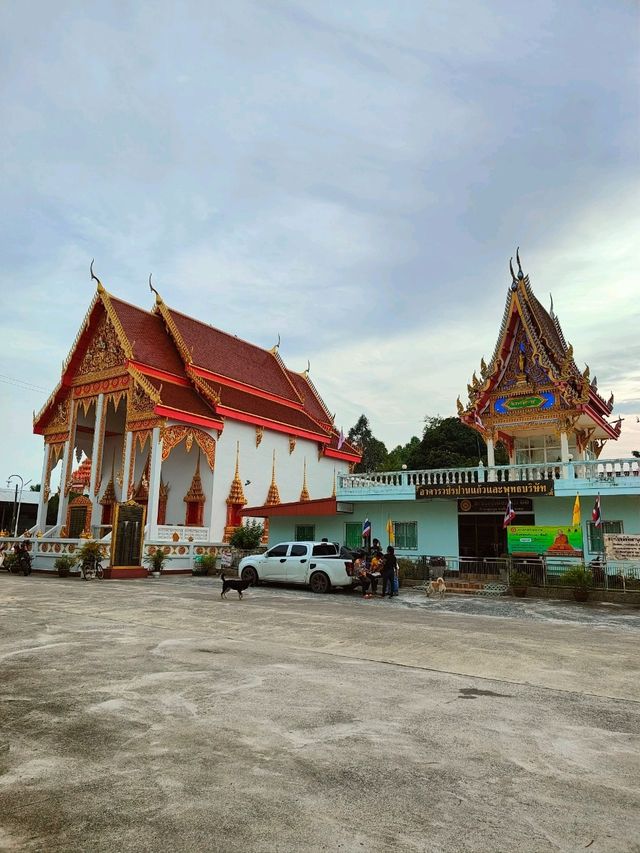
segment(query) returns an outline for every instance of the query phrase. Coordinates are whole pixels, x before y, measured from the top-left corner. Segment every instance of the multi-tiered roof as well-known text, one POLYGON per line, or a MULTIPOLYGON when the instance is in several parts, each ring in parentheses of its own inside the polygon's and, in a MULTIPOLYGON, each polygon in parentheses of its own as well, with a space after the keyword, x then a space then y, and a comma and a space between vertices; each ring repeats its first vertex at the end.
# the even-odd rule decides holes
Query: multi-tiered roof
POLYGON ((505 308, 496 346, 489 364, 482 358, 478 377, 475 371, 468 387, 468 403, 464 407, 458 397, 458 414, 463 422, 485 435, 490 431, 497 432, 497 438, 509 445, 515 433, 532 433, 558 429, 573 430, 584 447, 589 442, 618 438, 621 422, 611 424, 606 419, 612 412, 614 399, 612 393, 607 401, 599 394, 595 377, 591 380, 589 366, 582 373, 575 364, 572 346, 567 343, 552 303, 549 313, 534 295, 528 275, 523 274, 518 251, 517 256, 518 274, 514 273, 512 261, 510 267, 512 281, 507 296, 505 308))
POLYGON ((155 290, 155 305, 150 312, 111 296, 98 280, 97 291, 63 368, 60 382, 39 414, 34 417, 34 432, 52 432, 58 421, 63 422, 63 411, 73 386, 80 381, 79 376, 93 377, 92 364, 98 364, 101 377, 110 371, 115 376, 124 369, 138 389, 153 405, 153 414, 220 430, 227 418, 318 442, 323 455, 351 462, 359 461, 361 453, 346 443, 338 450, 339 434, 334 425, 334 420, 310 378, 309 371, 295 372, 286 367, 279 354, 279 346, 264 349, 169 307, 155 290), (103 352, 94 352, 96 338, 103 352))

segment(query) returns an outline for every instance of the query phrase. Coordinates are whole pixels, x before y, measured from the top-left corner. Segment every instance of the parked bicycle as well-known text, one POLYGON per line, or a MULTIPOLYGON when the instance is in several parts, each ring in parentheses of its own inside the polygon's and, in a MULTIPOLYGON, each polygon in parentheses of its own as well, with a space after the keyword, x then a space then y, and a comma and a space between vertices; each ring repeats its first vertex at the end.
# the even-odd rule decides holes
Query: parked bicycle
POLYGON ((13 570, 17 573, 21 571, 24 576, 31 574, 32 568, 32 558, 25 542, 20 543, 16 543, 14 547, 15 563, 17 568, 13 570))
POLYGON ((99 558, 95 556, 89 556, 82 560, 80 568, 83 580, 90 580, 96 578, 103 579, 104 575, 104 571, 99 558))

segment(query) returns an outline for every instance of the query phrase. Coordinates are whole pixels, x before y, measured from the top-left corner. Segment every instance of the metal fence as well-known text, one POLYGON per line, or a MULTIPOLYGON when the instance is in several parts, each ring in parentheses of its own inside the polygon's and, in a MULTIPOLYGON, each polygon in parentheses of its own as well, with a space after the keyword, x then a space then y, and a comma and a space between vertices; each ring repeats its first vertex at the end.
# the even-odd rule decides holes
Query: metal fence
MULTIPOLYGON (((529 586, 575 587, 575 582, 565 576, 568 571, 582 564, 580 560, 555 558, 470 558, 433 555, 422 555, 418 557, 399 557, 401 576, 411 580, 426 581, 440 577, 451 579, 489 580, 497 579, 508 584, 514 571, 529 576, 529 586)), ((591 573, 591 588, 629 592, 640 591, 640 562, 624 561, 606 561, 595 559, 585 566, 591 573)))

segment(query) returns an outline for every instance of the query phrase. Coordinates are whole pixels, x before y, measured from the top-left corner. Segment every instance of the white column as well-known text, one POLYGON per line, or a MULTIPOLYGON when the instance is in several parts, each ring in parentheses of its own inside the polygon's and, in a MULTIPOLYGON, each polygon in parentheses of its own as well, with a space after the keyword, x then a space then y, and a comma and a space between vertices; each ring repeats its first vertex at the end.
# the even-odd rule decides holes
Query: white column
POLYGON ((62 463, 60 479, 59 498, 57 521, 58 528, 64 525, 66 516, 66 511, 68 503, 68 495, 65 495, 65 479, 69 458, 69 454, 73 452, 72 442, 68 438, 64 445, 64 449, 62 457, 62 463))
POLYGON ((158 534, 158 527, 157 520, 159 504, 159 495, 161 474, 162 454, 162 440, 160 437, 160 427, 155 427, 152 432, 151 445, 150 470, 148 491, 147 520, 148 538, 152 541, 157 540, 158 534))
POLYGON ((121 499, 122 502, 126 502, 129 488, 129 471, 131 458, 133 433, 130 431, 126 431, 125 436, 125 450, 122 476, 121 499))
POLYGON ((488 480, 492 482, 496 480, 496 474, 494 469, 495 463, 495 453, 493 437, 487 437, 486 440, 488 473, 488 480))
MULTIPOLYGON (((92 509, 91 526, 96 526, 100 523, 101 509, 95 493, 98 465, 98 454, 101 444, 101 431, 102 417, 104 402, 104 394, 98 394, 95 410, 95 416, 94 433, 91 458, 91 468, 89 488, 89 497, 92 502, 92 509)), ((104 449, 104 443, 102 440, 102 453, 104 449)))
POLYGON ((562 475, 565 480, 569 477, 569 468, 567 464, 569 461, 569 448, 568 435, 566 431, 562 430, 560 433, 560 450, 561 462, 564 463, 562 467, 562 475))
POLYGON ((40 531, 42 533, 46 532, 46 519, 48 503, 46 496, 47 488, 49 484, 45 482, 48 470, 49 454, 52 452, 49 444, 45 443, 44 458, 40 483, 40 489, 37 514, 36 523, 36 532, 40 531))

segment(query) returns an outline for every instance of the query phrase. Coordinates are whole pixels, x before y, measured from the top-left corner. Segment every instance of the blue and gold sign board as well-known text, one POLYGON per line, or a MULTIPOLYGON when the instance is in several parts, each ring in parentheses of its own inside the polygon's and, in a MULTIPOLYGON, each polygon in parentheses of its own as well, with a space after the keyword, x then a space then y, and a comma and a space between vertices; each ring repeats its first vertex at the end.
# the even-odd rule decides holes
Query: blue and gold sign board
POLYGON ((535 409, 544 410, 551 408, 555 401, 555 395, 551 392, 540 392, 526 396, 510 397, 501 397, 496 400, 494 404, 495 411, 500 414, 511 414, 525 410, 535 409))

